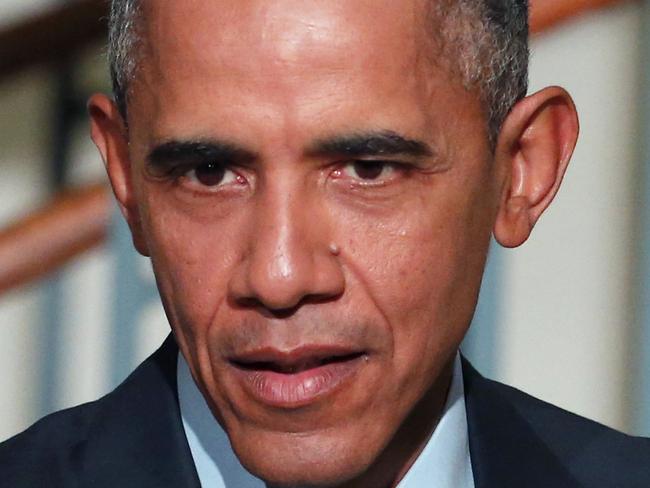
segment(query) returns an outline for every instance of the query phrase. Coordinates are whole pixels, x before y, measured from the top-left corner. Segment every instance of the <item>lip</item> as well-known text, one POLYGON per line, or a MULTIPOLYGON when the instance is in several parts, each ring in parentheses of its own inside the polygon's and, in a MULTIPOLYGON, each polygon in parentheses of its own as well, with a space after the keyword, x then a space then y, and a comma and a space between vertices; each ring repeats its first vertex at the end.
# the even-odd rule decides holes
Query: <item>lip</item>
POLYGON ((358 371, 364 362, 365 352, 341 347, 319 346, 306 346, 288 352, 284 352, 270 348, 261 349, 242 354, 230 359, 230 364, 245 390, 257 401, 270 407, 285 409, 294 409, 306 406, 316 402, 342 388, 358 371))

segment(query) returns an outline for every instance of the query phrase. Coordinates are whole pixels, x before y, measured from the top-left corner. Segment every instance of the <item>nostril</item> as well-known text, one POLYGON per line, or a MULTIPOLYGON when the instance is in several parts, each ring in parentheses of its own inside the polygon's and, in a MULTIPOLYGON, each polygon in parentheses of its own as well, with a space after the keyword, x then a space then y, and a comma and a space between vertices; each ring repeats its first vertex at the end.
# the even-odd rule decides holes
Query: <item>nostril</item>
POLYGON ((235 298, 234 301, 238 308, 251 309, 256 310, 262 315, 269 318, 285 319, 291 317, 303 306, 309 304, 322 304, 334 301, 341 297, 341 293, 329 295, 321 294, 308 295, 301 298, 295 305, 288 307, 273 307, 271 303, 262 300, 256 297, 247 297, 235 298))
POLYGON ((285 319, 290 317, 295 314, 302 304, 300 303, 295 306, 290 308, 278 309, 267 309, 269 315, 273 318, 281 319, 285 319))
POLYGON ((235 304, 240 308, 257 310, 259 312, 265 317, 283 319, 288 318, 295 314, 302 304, 300 301, 297 305, 290 307, 273 308, 267 303, 255 297, 242 297, 234 299, 235 304))
POLYGON ((300 247, 296 242, 297 238, 292 239, 286 238, 291 245, 280 246, 286 252, 279 252, 279 246, 264 245, 266 239, 261 235, 251 251, 246 254, 236 268, 229 286, 230 302, 238 307, 258 310, 270 317, 283 318, 291 316, 305 303, 323 303, 340 298, 345 287, 345 279, 340 265, 326 250, 323 245, 308 245, 311 239, 302 238, 300 247))

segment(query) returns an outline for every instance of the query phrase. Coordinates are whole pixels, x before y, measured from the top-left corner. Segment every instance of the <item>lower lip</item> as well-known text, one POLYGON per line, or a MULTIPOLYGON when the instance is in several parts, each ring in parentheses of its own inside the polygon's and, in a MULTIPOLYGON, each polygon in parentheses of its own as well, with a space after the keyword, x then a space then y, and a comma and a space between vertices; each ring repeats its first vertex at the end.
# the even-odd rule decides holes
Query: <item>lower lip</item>
POLYGON ((342 386, 355 375, 361 364, 363 358, 356 358, 351 360, 328 364, 293 374, 286 374, 265 370, 247 370, 234 368, 238 375, 243 381, 245 389, 255 398, 262 403, 275 408, 292 409, 303 407, 331 394, 342 386))

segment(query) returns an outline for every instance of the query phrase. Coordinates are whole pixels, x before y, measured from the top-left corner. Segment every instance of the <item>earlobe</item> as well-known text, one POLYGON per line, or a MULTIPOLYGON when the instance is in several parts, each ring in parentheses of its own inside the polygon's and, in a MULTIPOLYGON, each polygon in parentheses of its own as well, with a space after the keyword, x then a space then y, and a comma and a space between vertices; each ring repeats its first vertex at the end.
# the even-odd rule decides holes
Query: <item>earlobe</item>
POLYGON ((554 198, 562 181, 575 146, 579 130, 577 113, 570 95, 560 87, 549 87, 520 101, 512 110, 503 125, 496 149, 496 164, 506 169, 500 204, 494 228, 494 235, 498 242, 506 247, 517 247, 527 240, 538 219, 554 198))
POLYGON ((149 255, 142 229, 138 206, 135 197, 132 179, 131 164, 128 148, 128 136, 125 125, 117 107, 113 100, 102 94, 96 94, 89 99, 88 110, 90 118, 91 136, 101 155, 114 193, 121 211, 125 218, 130 228, 136 249, 145 256, 149 255))

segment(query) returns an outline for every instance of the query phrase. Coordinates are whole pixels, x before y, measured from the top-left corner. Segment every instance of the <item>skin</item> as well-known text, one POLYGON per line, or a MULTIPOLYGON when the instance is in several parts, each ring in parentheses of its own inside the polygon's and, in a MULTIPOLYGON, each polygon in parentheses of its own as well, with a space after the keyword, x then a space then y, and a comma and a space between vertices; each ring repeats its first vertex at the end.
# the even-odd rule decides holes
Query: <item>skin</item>
POLYGON ((97 94, 89 101, 93 138, 103 157, 116 196, 141 254, 150 256, 172 330, 196 380, 218 421, 223 425, 240 460, 254 474, 277 486, 396 486, 434 430, 449 387, 452 362, 474 312, 491 233, 508 248, 522 244, 557 191, 576 141, 578 124, 571 98, 555 86, 520 101, 506 120, 494 153, 488 145, 485 118, 476 93, 464 89, 432 55, 422 2, 413 0, 330 0, 223 0, 206 2, 148 2, 144 16, 142 60, 130 93, 128 132, 111 98, 97 94), (344 386, 302 408, 272 408, 246 395, 233 375, 228 358, 242 351, 266 347, 286 351, 310 344, 342 345, 364 351, 365 359, 344 386), (223 141, 251 155, 231 162, 220 185, 203 185, 192 167, 173 160, 162 172, 149 158, 152 150, 169 141, 223 141), (431 155, 353 156, 314 149, 321 140, 384 131, 427 144, 431 155), (361 178, 357 160, 382 160, 377 178, 361 178))

